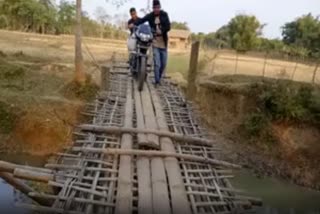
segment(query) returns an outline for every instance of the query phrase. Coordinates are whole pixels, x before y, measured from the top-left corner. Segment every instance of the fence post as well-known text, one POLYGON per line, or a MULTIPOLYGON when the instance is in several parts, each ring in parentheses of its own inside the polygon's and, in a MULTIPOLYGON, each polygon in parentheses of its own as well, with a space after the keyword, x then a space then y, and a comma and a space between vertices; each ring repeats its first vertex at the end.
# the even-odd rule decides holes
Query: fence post
POLYGON ((237 50, 236 53, 236 59, 235 70, 234 75, 237 74, 238 66, 238 62, 239 54, 237 50))
POLYGON ((317 83, 314 81, 316 81, 316 77, 317 71, 319 67, 319 63, 320 65, 319 61, 316 65, 313 75, 312 82, 313 84, 317 83))
POLYGON ((100 84, 101 91, 106 91, 108 88, 108 81, 110 73, 111 67, 107 65, 105 65, 101 67, 101 83, 100 81, 101 86, 100 84))
MULTIPOLYGON (((296 71, 298 67, 298 61, 296 61, 296 64, 295 64, 294 70, 293 69, 292 76, 291 76, 291 80, 294 81, 294 76, 295 76, 296 71)), ((297 59, 296 59, 297 60, 297 59)))
POLYGON ((265 77, 266 67, 267 65, 267 61, 268 53, 266 53, 265 56, 264 64, 262 76, 263 76, 263 79, 265 77))
POLYGON ((192 44, 191 52, 189 69, 188 78, 188 86, 187 93, 189 97, 192 97, 196 89, 196 85, 197 71, 199 55, 200 43, 201 42, 197 41, 192 44))

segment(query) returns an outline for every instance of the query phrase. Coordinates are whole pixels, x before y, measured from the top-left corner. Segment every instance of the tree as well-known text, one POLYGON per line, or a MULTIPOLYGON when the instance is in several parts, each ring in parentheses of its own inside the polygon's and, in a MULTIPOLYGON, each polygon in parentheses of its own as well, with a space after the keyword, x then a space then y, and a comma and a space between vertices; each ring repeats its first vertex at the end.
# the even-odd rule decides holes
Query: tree
POLYGON ((218 49, 225 48, 230 48, 231 46, 231 38, 229 30, 229 26, 228 25, 224 25, 216 31, 215 36, 216 41, 218 49))
POLYGON ((301 48, 305 48, 309 50, 309 56, 317 56, 320 51, 320 22, 319 17, 315 17, 310 14, 308 14, 298 18, 294 21, 285 24, 282 28, 282 30, 283 40, 285 44, 298 47, 301 48))
POLYGON ((235 17, 229 22, 228 27, 229 33, 231 40, 231 47, 238 51, 247 51, 252 49, 256 46, 258 41, 258 37, 261 33, 261 31, 263 27, 260 23, 255 16, 242 15, 238 15, 235 17))
POLYGON ((58 18, 57 33, 69 34, 73 32, 73 30, 72 30, 75 23, 76 11, 76 5, 72 3, 65 1, 67 0, 62 0, 59 6, 58 11, 58 18))
POLYGON ((124 31, 125 30, 127 29, 127 23, 129 18, 127 13, 123 13, 121 14, 117 14, 114 16, 114 20, 115 24, 119 29, 124 31))
POLYGON ((188 26, 187 22, 179 22, 173 21, 171 24, 171 28, 173 29, 188 30, 189 32, 190 28, 188 26))
POLYGON ((99 22, 100 26, 100 37, 103 38, 103 35, 106 24, 110 21, 111 17, 111 16, 107 14, 106 10, 102 7, 97 7, 95 11, 95 17, 98 22, 99 22))

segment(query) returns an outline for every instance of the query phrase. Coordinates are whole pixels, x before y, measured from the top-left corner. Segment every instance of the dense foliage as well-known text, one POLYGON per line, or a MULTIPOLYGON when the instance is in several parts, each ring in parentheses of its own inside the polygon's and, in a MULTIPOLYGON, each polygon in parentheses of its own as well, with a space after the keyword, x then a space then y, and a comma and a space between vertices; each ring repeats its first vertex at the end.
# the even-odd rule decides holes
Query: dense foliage
POLYGON ((315 17, 310 14, 298 18, 294 21, 285 24, 282 29, 283 29, 282 36, 283 34, 283 40, 285 44, 306 49, 309 56, 320 57, 320 22, 319 17, 315 17))
POLYGON ((194 40, 201 40, 204 48, 210 48, 219 49, 230 48, 240 51, 261 51, 279 56, 290 56, 302 58, 309 57, 319 59, 320 55, 320 22, 319 17, 315 17, 310 14, 298 18, 291 22, 285 24, 282 28, 283 39, 268 39, 262 37, 262 30, 265 24, 261 24, 255 16, 242 15, 238 15, 231 19, 229 23, 223 26, 216 31, 207 34, 201 33, 191 35, 194 40))
POLYGON ((187 23, 185 22, 179 22, 173 21, 171 24, 172 29, 186 30, 190 30, 190 28, 189 28, 187 23))
MULTIPOLYGON (((0 28, 2 29, 51 34, 72 34, 74 31, 74 27, 76 11, 76 5, 72 2, 62 0, 59 5, 56 5, 54 0, 0 0, 0 28)), ((97 8, 96 15, 96 20, 89 17, 86 12, 83 12, 83 27, 84 35, 87 36, 111 38, 121 39, 126 38, 127 34, 124 30, 124 26, 119 24, 127 21, 127 17, 118 15, 112 18, 106 12, 103 8, 97 8)))
POLYGON ((283 121, 288 122, 297 122, 311 124, 320 127, 320 93, 319 88, 309 85, 303 83, 299 84, 288 81, 278 80, 280 81, 259 85, 254 85, 250 90, 252 94, 252 97, 255 97, 258 105, 257 111, 252 113, 245 122, 245 127, 250 134, 255 135, 259 135, 268 127, 271 122, 283 121))

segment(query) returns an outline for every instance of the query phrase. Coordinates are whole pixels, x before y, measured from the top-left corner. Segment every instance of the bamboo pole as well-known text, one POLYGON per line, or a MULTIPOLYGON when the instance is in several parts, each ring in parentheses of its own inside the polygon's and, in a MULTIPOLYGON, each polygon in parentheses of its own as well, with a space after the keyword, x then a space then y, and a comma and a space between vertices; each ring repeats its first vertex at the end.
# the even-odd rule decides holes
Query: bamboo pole
POLYGON ((103 132, 108 133, 119 135, 123 133, 140 134, 153 134, 157 135, 161 137, 167 137, 179 142, 190 143, 194 144, 195 145, 212 146, 214 145, 214 141, 212 141, 205 139, 186 136, 179 134, 163 131, 143 129, 130 128, 126 127, 106 127, 87 124, 78 126, 81 130, 86 131, 94 132, 103 133, 103 132))
MULTIPOLYGON (((120 157, 119 169, 118 182, 118 189, 116 197, 116 202, 115 213, 117 214, 132 213, 132 208, 133 204, 132 203, 133 199, 132 190, 132 183, 131 181, 133 176, 132 173, 132 157, 128 154, 120 157)), ((134 125, 132 124, 133 114, 133 105, 132 94, 133 88, 130 80, 128 80, 127 89, 127 94, 126 98, 125 111, 126 112, 124 126, 130 128, 134 125)), ((121 144, 121 150, 132 149, 132 136, 126 133, 122 135, 121 144)))
MULTIPOLYGON (((151 174, 152 196, 152 213, 154 214, 171 213, 170 198, 170 194, 168 188, 169 184, 167 180, 167 175, 164 160, 158 157, 151 157, 151 174)), ((147 85, 144 90, 144 97, 141 98, 147 101, 148 109, 143 109, 146 111, 145 116, 146 122, 146 126, 154 129, 158 129, 158 125, 155 118, 155 111, 154 113, 152 102, 149 91, 147 85)), ((157 148, 159 151, 160 147, 159 142, 159 138, 157 138, 157 148)))
POLYGON ((13 173, 15 169, 19 168, 21 169, 25 169, 27 170, 41 172, 50 174, 51 172, 52 174, 52 170, 47 169, 43 168, 34 167, 22 165, 14 164, 9 162, 1 161, 0 162, 0 171, 6 172, 13 173))
MULTIPOLYGON (((165 158, 164 162, 167 173, 170 190, 171 198, 172 209, 173 213, 178 213, 191 214, 192 212, 188 200, 180 170, 179 164, 176 158, 165 158)), ((160 99, 157 94, 154 88, 151 85, 150 91, 155 109, 156 113, 158 126, 161 131, 169 131, 168 126, 166 122, 165 116, 161 106, 160 99)), ((161 148, 162 151, 176 153, 172 140, 166 137, 164 138, 160 138, 161 148)))
POLYGON ((14 177, 26 180, 41 182, 48 183, 46 182, 51 181, 55 179, 55 176, 52 174, 45 173, 41 172, 37 172, 24 169, 20 169, 19 168, 15 169, 13 174, 14 176, 14 177))
MULTIPOLYGON (((142 105, 141 96, 138 90, 135 90, 134 95, 135 104, 136 112, 137 124, 137 128, 143 130, 145 129, 145 125, 143 116, 143 112, 142 105)), ((145 134, 139 134, 137 135, 138 139, 138 142, 139 146, 143 146, 147 144, 147 139, 145 134)), ((134 89, 136 86, 137 85, 134 85, 134 89)))
POLYGON ((91 148, 73 147, 72 149, 73 151, 82 152, 86 152, 103 153, 109 155, 139 156, 149 157, 170 158, 170 157, 175 158, 193 161, 198 162, 205 163, 213 165, 222 166, 229 168, 241 168, 241 166, 224 161, 208 158, 197 156, 192 155, 180 154, 169 152, 160 151, 146 150, 121 149, 103 149, 91 148))
MULTIPOLYGON (((137 163, 136 161, 137 166, 138 184, 138 192, 139 198, 138 209, 138 213, 145 214, 153 213, 152 212, 153 208, 152 201, 152 193, 151 178, 150 163, 150 159, 145 157, 137 157, 137 163)), ((136 109, 137 123, 137 128, 142 129, 146 128, 145 127, 142 107, 141 98, 140 94, 138 90, 135 90, 134 95, 135 105, 136 109)), ((144 134, 138 134, 138 142, 139 146, 142 146, 146 144, 147 140, 146 135, 144 134)), ((136 88, 136 86, 133 87, 136 88)))
MULTIPOLYGON (((148 91, 146 87, 141 93, 141 99, 143 111, 143 114, 145 123, 145 127, 148 127, 148 129, 155 130, 157 130, 158 129, 152 103, 149 91, 148 91)), ((141 146, 144 146, 155 149, 159 150, 160 149, 159 138, 156 134, 150 133, 151 134, 147 134, 147 144, 141 146)))

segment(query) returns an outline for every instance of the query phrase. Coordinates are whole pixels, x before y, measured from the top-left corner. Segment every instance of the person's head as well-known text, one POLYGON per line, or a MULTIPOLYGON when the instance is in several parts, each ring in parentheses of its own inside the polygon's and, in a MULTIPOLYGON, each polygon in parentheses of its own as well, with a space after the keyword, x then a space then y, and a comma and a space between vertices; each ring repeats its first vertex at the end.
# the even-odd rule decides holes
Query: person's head
POLYGON ((155 15, 159 15, 161 10, 161 4, 159 0, 153 0, 153 11, 155 15))
POLYGON ((135 8, 131 8, 130 11, 130 15, 132 19, 136 19, 137 17, 137 13, 135 8))

